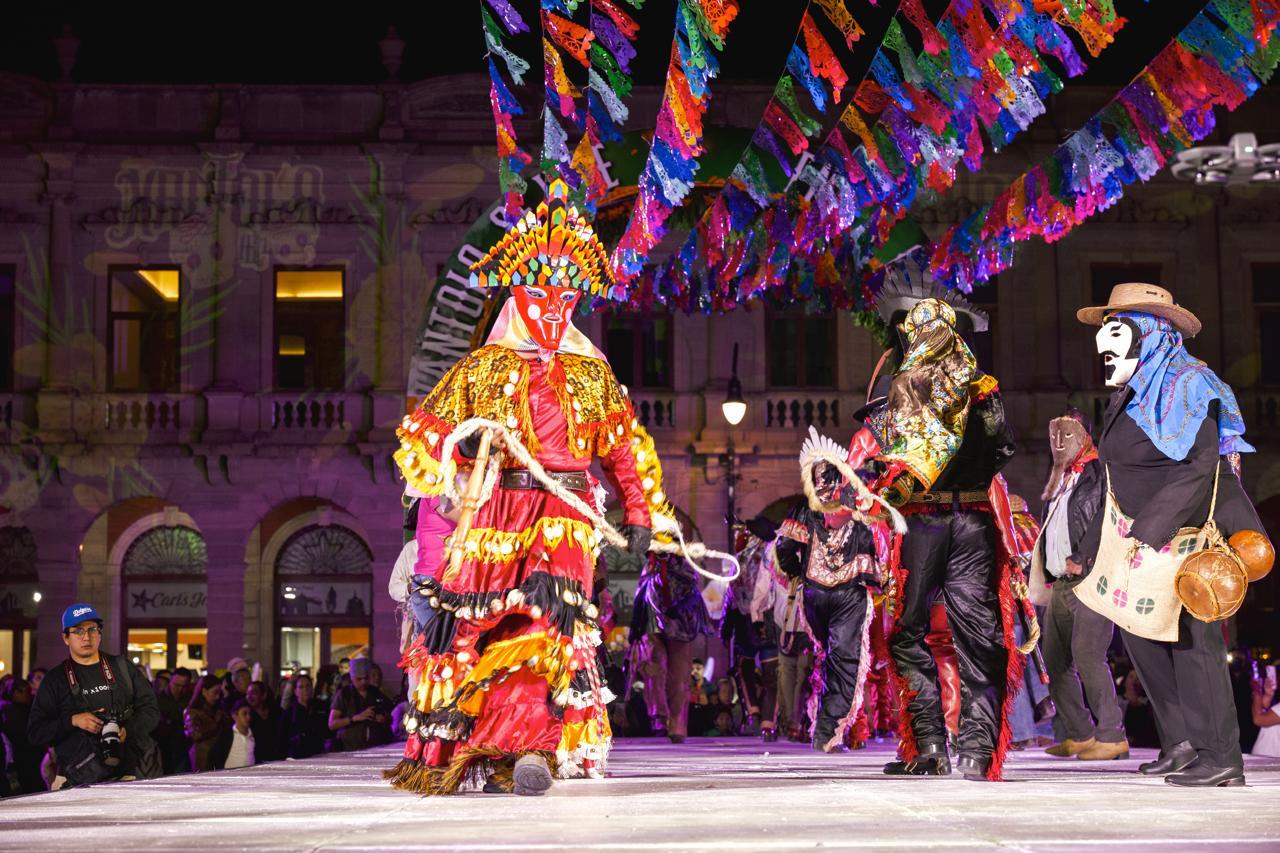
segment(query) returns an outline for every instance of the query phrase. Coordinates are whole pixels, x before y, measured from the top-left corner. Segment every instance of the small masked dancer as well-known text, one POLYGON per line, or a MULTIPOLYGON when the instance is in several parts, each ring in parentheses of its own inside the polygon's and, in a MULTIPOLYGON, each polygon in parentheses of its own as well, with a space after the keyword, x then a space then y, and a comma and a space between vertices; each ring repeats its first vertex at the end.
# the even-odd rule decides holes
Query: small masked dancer
MULTIPOLYGON (((1105 580, 1098 568, 1113 563, 1113 553, 1130 563, 1185 558, 1169 549, 1180 529, 1205 526, 1213 504, 1215 522, 1222 535, 1264 530, 1229 460, 1254 449, 1241 437, 1246 429, 1233 391, 1205 364, 1188 353, 1182 340, 1200 332, 1201 322, 1158 285, 1137 283, 1116 285, 1106 306, 1080 309, 1078 320, 1101 328, 1095 336, 1108 387, 1114 388, 1101 428, 1097 449, 1109 487, 1103 507, 1095 514, 1079 551, 1085 562, 1078 567, 1068 558, 1067 574, 1094 571, 1077 592, 1092 607, 1088 589, 1105 580), (1108 544, 1113 540, 1125 546, 1117 551, 1108 544)), ((1163 775, 1168 783, 1179 786, 1237 786, 1245 783, 1237 721, 1222 625, 1198 620, 1183 608, 1173 590, 1134 601, 1123 598, 1124 609, 1144 615, 1141 620, 1117 614, 1126 648, 1154 710, 1162 748, 1159 758, 1138 768, 1146 775, 1163 775), (1176 627, 1176 641, 1141 637, 1141 622, 1157 622, 1168 607, 1168 621, 1176 627)), ((1102 598, 1120 600, 1118 587, 1102 598)))
MULTIPOLYGON (((875 611, 870 589, 880 587, 883 576, 871 527, 854 518, 839 498, 846 484, 840 471, 815 452, 824 449, 843 457, 846 451, 830 440, 812 433, 801 452, 801 469, 812 469, 813 494, 809 502, 798 502, 779 529, 775 545, 778 564, 785 574, 804 579, 804 613, 819 656, 823 687, 813 723, 813 748, 823 752, 844 751, 846 735, 862 708, 868 672, 872 662, 870 644, 875 611)), ((862 463, 855 449, 849 467, 862 463)))
POLYGON ((601 775, 611 738, 605 706, 610 699, 598 659, 598 611, 590 601, 598 537, 590 520, 562 496, 569 492, 590 508, 594 482, 587 469, 598 457, 624 511, 624 531, 633 554, 644 555, 651 540, 651 512, 666 509, 654 447, 636 434, 634 410, 604 357, 570 321, 580 297, 616 296, 605 251, 585 219, 568 202, 568 187, 559 180, 551 182, 547 199, 521 217, 473 268, 473 286, 512 289, 487 343, 455 364, 398 431, 401 446, 394 456, 409 486, 428 497, 439 495, 467 457, 479 457, 484 440, 457 442, 457 454, 442 453, 452 432, 465 421, 478 417, 505 426, 552 478, 554 490, 521 462, 514 445, 501 454, 502 468, 467 528, 460 522, 446 559, 458 559, 413 590, 433 610, 401 664, 417 670, 417 685, 405 727, 410 733, 402 762, 386 775, 396 787, 424 794, 444 794, 479 785, 487 792, 535 795, 547 791, 554 776, 601 775))
POLYGON ((1127 759, 1129 748, 1113 677, 1107 656, 1114 634, 1114 623, 1084 605, 1073 592, 1083 579, 1081 567, 1088 561, 1082 551, 1087 530, 1103 504, 1106 477, 1091 437, 1091 426, 1080 411, 1073 409, 1050 422, 1048 433, 1053 466, 1042 495, 1045 507, 1040 535, 1033 551, 1029 582, 1033 602, 1046 607, 1041 645, 1050 681, 1049 690, 1055 705, 1064 739, 1045 750, 1050 755, 1088 760, 1127 759))
POLYGON ((866 416, 866 425, 877 447, 874 462, 880 474, 871 488, 903 511, 909 532, 894 541, 890 569, 894 590, 891 650, 900 704, 900 759, 885 766, 888 775, 947 775, 951 769, 937 668, 927 640, 932 601, 940 593, 954 642, 961 685, 957 768, 970 780, 999 780, 1011 736, 1008 720, 1012 693, 1021 684, 1024 662, 1014 639, 1017 601, 1014 584, 1022 579, 1007 489, 999 473, 1015 452, 996 379, 980 371, 963 335, 986 327, 986 318, 959 295, 930 282, 912 284, 893 281, 876 298, 881 315, 896 329, 903 354, 884 404, 866 416))

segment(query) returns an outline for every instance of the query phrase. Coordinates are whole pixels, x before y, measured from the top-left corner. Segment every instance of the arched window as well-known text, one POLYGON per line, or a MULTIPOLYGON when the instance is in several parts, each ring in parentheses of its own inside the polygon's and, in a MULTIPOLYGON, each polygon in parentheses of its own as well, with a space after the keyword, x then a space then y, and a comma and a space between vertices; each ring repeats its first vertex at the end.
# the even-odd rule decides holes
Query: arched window
POLYGON ((38 604, 38 570, 36 541, 30 530, 24 527, 0 527, 0 676, 12 673, 17 677, 24 677, 34 658, 34 643, 38 604))
POLYGON ((125 555, 123 568, 125 575, 191 575, 204 576, 207 571, 207 551, 204 540, 198 532, 188 527, 173 526, 152 528, 141 535, 130 545, 125 555))
POLYGON ((336 664, 368 650, 371 636, 372 602, 372 552, 358 534, 340 525, 312 525, 296 532, 282 546, 275 564, 276 596, 279 631, 279 668, 282 675, 301 670, 313 673, 324 664, 336 664))
POLYGON ((127 546, 121 567, 123 599, 128 652, 135 663, 156 670, 185 666, 198 672, 208 666, 204 654, 207 643, 207 549, 202 535, 192 527, 181 525, 161 525, 144 530, 127 546))

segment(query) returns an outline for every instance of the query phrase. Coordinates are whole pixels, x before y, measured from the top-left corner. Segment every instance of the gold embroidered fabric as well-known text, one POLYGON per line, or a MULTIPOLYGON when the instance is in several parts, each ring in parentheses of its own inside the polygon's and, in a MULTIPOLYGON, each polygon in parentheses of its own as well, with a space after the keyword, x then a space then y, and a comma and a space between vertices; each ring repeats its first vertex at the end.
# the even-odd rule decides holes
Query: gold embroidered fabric
POLYGON ((911 473, 926 490, 930 488, 958 450, 963 440, 971 399, 971 387, 977 373, 976 359, 955 329, 955 311, 945 302, 931 298, 915 303, 901 327, 907 338, 908 348, 903 362, 892 382, 887 405, 880 412, 877 427, 888 443, 880 458, 887 463, 899 463, 911 473))
MULTIPOLYGON (((453 475, 453 461, 439 458, 444 438, 461 422, 476 417, 497 421, 516 431, 532 453, 539 450, 529 407, 529 365, 521 356, 504 346, 488 345, 471 353, 450 369, 412 415, 406 417, 397 432, 401 445, 394 457, 408 483, 426 495, 441 494, 446 478, 453 475)), ((605 456, 620 442, 630 442, 637 425, 633 410, 607 363, 591 357, 560 353, 553 358, 563 372, 552 369, 547 374, 568 425, 568 446, 575 457, 605 456)))

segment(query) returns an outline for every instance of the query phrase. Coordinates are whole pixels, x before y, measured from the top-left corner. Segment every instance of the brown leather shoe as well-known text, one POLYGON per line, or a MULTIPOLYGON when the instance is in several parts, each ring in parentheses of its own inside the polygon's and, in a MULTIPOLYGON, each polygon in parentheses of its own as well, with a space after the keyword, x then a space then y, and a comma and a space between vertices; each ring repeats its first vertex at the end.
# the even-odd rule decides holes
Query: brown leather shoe
POLYGON ((1088 740, 1078 741, 1067 738, 1062 742, 1047 748, 1045 752, 1050 755, 1058 757, 1068 757, 1076 755, 1085 750, 1095 746, 1096 740, 1091 737, 1088 740))
POLYGON ((1094 741, 1092 745, 1077 753, 1076 757, 1081 760, 1089 761, 1112 760, 1125 760, 1129 758, 1129 743, 1125 740, 1120 742, 1106 742, 1094 741))

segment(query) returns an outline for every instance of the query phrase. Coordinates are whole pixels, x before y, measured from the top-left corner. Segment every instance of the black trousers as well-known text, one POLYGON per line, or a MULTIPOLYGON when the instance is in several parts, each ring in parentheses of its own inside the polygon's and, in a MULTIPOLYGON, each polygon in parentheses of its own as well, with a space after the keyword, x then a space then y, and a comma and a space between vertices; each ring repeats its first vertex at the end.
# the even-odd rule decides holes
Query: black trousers
POLYGON ((1202 761, 1218 767, 1243 767, 1238 725, 1221 624, 1200 622, 1184 610, 1179 621, 1179 640, 1175 642, 1152 641, 1121 630, 1127 650, 1154 710, 1162 750, 1186 740, 1196 749, 1202 761))
POLYGON ((982 758, 993 755, 999 732, 1009 653, 1004 644, 1003 627, 997 590, 996 531, 992 515, 978 511, 948 511, 910 516, 901 551, 902 566, 907 570, 900 618, 890 643, 895 665, 914 695, 907 706, 917 744, 945 744, 946 731, 935 662, 925 639, 929 629, 930 605, 940 589, 954 641, 961 684, 959 751, 982 758))
POLYGON ((1047 671, 1050 678, 1049 691, 1057 709, 1057 717, 1064 727, 1066 737, 1080 742, 1092 737, 1102 742, 1117 743, 1126 739, 1123 723, 1123 715, 1117 700, 1115 682, 1106 656, 1116 627, 1108 619, 1085 606, 1073 592, 1079 580, 1060 579, 1053 582, 1051 597, 1044 619, 1042 646, 1047 671))
POLYGON ((807 582, 804 591, 804 612, 810 628, 825 653, 823 674, 825 686, 816 721, 814 743, 825 744, 833 737, 839 721, 849 713, 857 689, 862 647, 862 636, 867 613, 867 591, 861 582, 855 581, 832 589, 807 582))

